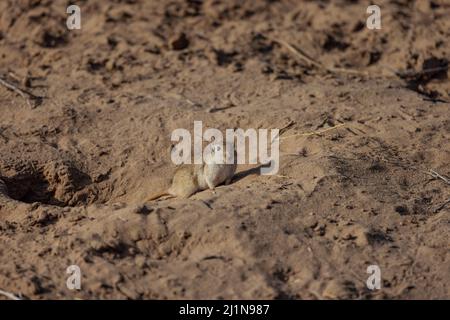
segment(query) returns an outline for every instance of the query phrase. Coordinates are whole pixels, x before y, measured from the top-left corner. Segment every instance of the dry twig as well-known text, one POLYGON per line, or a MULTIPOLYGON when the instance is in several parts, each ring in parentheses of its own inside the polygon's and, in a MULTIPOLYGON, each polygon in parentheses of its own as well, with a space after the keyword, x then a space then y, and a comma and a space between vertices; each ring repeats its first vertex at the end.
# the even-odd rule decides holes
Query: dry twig
POLYGON ((445 202, 438 206, 432 211, 435 213, 436 213, 443 209, 446 205, 450 204, 450 197, 449 199, 445 201, 445 202))
POLYGON ((2 295, 8 298, 8 299, 15 300, 21 300, 20 298, 11 293, 1 290, 0 291, 0 295, 2 295))
POLYGON ((450 179, 448 178, 443 176, 434 170, 430 169, 432 170, 429 170, 429 172, 424 172, 427 173, 429 175, 430 175, 434 178, 443 180, 445 183, 450 185, 450 179))
POLYGON ((13 91, 18 94, 23 98, 25 99, 30 108, 33 108, 39 105, 42 101, 42 97, 37 96, 25 90, 21 89, 14 85, 1 78, 0 79, 0 85, 1 85, 8 89, 13 91), (30 99, 35 101, 34 106, 31 102, 30 99))
POLYGON ((297 57, 303 60, 319 69, 332 73, 343 73, 359 75, 367 76, 370 74, 366 71, 346 68, 332 67, 326 66, 321 63, 316 61, 302 50, 294 46, 283 40, 273 39, 272 40, 285 47, 287 49, 297 57))
POLYGON ((319 135, 332 130, 336 129, 345 125, 346 124, 343 123, 336 125, 326 129, 303 133, 295 134, 283 137, 280 137, 280 140, 282 140, 293 137, 306 136, 319 135))
MULTIPOLYGON (((366 70, 360 70, 348 68, 335 67, 331 66, 326 66, 319 62, 315 60, 301 49, 294 46, 283 40, 271 38, 271 40, 279 44, 287 49, 297 57, 319 69, 326 71, 330 73, 342 73, 366 76, 372 75, 366 70)), ((421 71, 409 70, 399 71, 385 65, 380 65, 380 67, 388 71, 393 75, 399 77, 403 79, 407 77, 413 77, 429 73, 448 70, 448 67, 439 67, 420 70, 421 71)))

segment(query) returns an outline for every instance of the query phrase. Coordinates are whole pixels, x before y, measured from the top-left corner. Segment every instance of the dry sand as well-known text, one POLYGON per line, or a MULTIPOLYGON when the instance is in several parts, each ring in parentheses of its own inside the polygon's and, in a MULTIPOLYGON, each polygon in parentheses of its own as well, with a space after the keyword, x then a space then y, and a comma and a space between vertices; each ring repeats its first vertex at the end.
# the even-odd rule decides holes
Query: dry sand
POLYGON ((382 12, 382 30, 370 30, 365 27, 367 1, 242 1, 238 0, 144 1, 81 1, 82 30, 66 30, 66 1, 4 0, 0 2, 0 76, 4 81, 32 94, 16 92, 0 85, 0 179, 4 182, 0 196, 0 289, 24 298, 39 299, 143 298, 172 299, 192 298, 317 299, 450 298, 450 203, 450 185, 444 179, 450 176, 450 87, 448 65, 450 54, 450 3, 445 0, 377 0, 382 12), (284 136, 342 126, 319 135, 290 137, 282 141, 279 175, 262 176, 250 166, 240 166, 232 185, 219 187, 215 195, 207 190, 187 199, 174 199, 143 203, 148 195, 166 189, 175 168, 170 159, 170 133, 177 128, 192 128, 194 119, 214 128, 281 128, 291 123, 284 136), (66 268, 74 263, 82 269, 81 291, 72 291, 66 288, 66 268), (375 264, 381 268, 382 290, 369 291, 366 286, 367 266, 375 264), (277 41, 282 40, 304 51, 326 67, 318 69, 277 41), (326 72, 331 67, 358 69, 365 73, 326 72), (436 170, 443 178, 432 177, 430 170, 436 170))

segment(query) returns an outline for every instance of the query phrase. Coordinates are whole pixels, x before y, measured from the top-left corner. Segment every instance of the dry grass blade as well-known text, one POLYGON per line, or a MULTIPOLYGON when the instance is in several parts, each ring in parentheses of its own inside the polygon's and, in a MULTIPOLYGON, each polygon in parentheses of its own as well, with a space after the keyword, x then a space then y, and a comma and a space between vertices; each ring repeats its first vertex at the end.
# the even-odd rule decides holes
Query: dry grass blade
POLYGON ((429 170, 429 172, 424 172, 427 174, 433 177, 434 178, 443 180, 445 183, 450 185, 450 179, 444 176, 443 176, 434 170, 430 169, 432 170, 429 170))
POLYGON ((434 209, 433 212, 436 213, 443 209, 446 205, 450 204, 450 198, 443 203, 434 209))
POLYGON ((1 85, 8 89, 13 91, 18 94, 23 98, 25 99, 30 108, 33 108, 41 104, 42 100, 42 97, 39 97, 27 91, 23 90, 12 84, 1 78, 0 79, 0 85, 1 85), (30 100, 30 99, 34 100, 35 104, 33 105, 30 100))
POLYGON ((271 143, 272 143, 279 137, 284 133, 294 126, 295 125, 295 121, 290 120, 288 124, 287 124, 281 128, 279 130, 278 134, 274 137, 272 138, 271 143))
POLYGON ((315 135, 319 135, 332 130, 345 126, 346 125, 342 123, 343 124, 339 124, 332 127, 321 130, 317 130, 317 131, 303 133, 295 134, 279 138, 282 140, 294 137, 302 137, 315 135))
POLYGON ((296 47, 283 40, 273 39, 272 40, 285 47, 287 49, 297 57, 318 68, 319 69, 332 73, 342 73, 358 75, 369 76, 369 74, 367 71, 345 68, 333 67, 329 67, 322 64, 316 61, 302 50, 296 47))
POLYGON ((23 300, 13 294, 2 290, 0 290, 0 295, 2 295, 8 298, 8 299, 15 300, 23 300))
POLYGON ((299 58, 316 67, 320 69, 328 69, 320 63, 316 61, 300 49, 296 48, 287 42, 283 40, 279 40, 275 39, 273 40, 283 46, 299 58))
MULTIPOLYGON (((437 171, 431 169, 428 171, 424 171, 424 173, 425 173, 436 179, 440 179, 446 183, 446 184, 450 185, 450 179, 438 173, 437 171)), ((434 209, 433 212, 436 213, 443 209, 443 208, 449 204, 450 204, 450 197, 449 199, 445 201, 434 209)))
MULTIPOLYGON (((319 62, 315 60, 301 49, 296 47, 285 41, 277 39, 271 38, 271 40, 279 44, 284 47, 297 57, 315 67, 324 71, 331 73, 341 73, 357 75, 362 76, 382 76, 382 73, 376 74, 372 74, 365 70, 359 70, 355 69, 338 67, 326 66, 319 62)), ((396 76, 402 79, 409 77, 416 77, 424 74, 448 70, 448 66, 442 67, 430 68, 419 71, 411 70, 399 71, 385 65, 380 65, 381 68, 390 72, 394 76, 396 76)), ((443 100, 441 102, 447 102, 449 101, 443 100)))

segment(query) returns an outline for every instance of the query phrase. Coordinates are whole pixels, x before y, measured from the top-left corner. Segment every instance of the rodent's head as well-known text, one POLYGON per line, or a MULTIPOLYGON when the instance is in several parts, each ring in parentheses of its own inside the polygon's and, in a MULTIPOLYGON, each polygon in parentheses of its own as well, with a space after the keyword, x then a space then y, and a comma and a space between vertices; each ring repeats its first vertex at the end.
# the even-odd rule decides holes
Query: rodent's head
POLYGON ((218 144, 217 145, 213 145, 211 148, 211 152, 213 155, 217 153, 221 152, 222 148, 222 146, 218 144))
POLYGON ((235 153, 234 151, 228 152, 227 148, 222 145, 223 144, 219 144, 215 143, 217 144, 212 144, 208 147, 210 147, 210 152, 206 158, 205 156, 205 161, 206 163, 227 164, 232 164, 235 160, 236 162, 236 156, 232 157, 235 153))

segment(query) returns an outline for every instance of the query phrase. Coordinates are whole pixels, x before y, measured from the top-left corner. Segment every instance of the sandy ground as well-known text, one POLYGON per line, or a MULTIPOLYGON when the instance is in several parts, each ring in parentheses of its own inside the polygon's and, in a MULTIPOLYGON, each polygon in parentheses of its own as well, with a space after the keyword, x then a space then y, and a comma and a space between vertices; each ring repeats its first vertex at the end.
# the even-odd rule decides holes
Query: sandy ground
POLYGON ((228 0, 150 1, 78 1, 82 14, 82 29, 69 31, 65 25, 67 1, 5 0, 0 2, 0 77, 25 92, 24 96, 0 85, 0 289, 23 298, 40 299, 125 299, 239 298, 270 299, 381 299, 450 298, 450 204, 444 205, 450 198, 450 139, 450 85, 448 67, 450 52, 450 3, 445 0, 376 0, 382 11, 382 30, 370 30, 365 27, 367 1, 250 1, 228 0), (289 125, 285 137, 345 125, 318 135, 288 137, 281 142, 280 172, 274 176, 262 176, 251 166, 240 166, 231 185, 218 187, 216 194, 206 190, 189 198, 144 202, 147 196, 167 188, 175 168, 170 159, 170 133, 177 128, 192 129, 194 120, 202 120, 205 126, 217 128, 281 128, 289 125), (81 291, 66 288, 66 267, 77 264, 82 272, 81 291), (366 286, 366 266, 379 265, 383 288, 371 291, 366 286), (314 66, 289 49, 286 43, 309 54, 323 66, 314 66), (359 72, 326 71, 338 67, 359 72), (432 169, 443 177, 431 176, 432 169))

